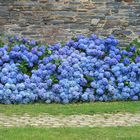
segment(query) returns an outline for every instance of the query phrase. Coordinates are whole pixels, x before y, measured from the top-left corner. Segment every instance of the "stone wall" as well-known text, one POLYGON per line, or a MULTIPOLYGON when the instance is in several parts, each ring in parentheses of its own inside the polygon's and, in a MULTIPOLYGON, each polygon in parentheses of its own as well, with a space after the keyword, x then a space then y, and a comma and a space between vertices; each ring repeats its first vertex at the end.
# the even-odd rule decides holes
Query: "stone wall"
POLYGON ((112 33, 118 38, 123 41, 125 40, 126 42, 130 41, 135 38, 140 38, 140 0, 0 0, 0 32, 4 32, 6 34, 15 34, 32 38, 38 38, 38 39, 49 43, 53 43, 58 41, 67 40, 76 34, 85 34, 87 35, 93 33, 93 32, 101 36, 106 36, 112 33))

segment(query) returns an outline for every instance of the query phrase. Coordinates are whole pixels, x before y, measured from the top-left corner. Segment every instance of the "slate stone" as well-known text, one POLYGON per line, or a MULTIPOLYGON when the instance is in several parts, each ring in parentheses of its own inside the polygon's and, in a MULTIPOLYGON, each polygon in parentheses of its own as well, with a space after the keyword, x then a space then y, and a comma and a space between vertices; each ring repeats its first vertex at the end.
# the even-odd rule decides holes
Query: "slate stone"
POLYGON ((9 34, 17 34, 25 36, 32 38, 39 37, 39 40, 51 42, 55 42, 63 39, 66 40, 75 34, 83 34, 87 35, 94 32, 103 36, 106 36, 113 33, 122 41, 129 41, 134 38, 139 38, 140 34, 140 0, 134 0, 130 3, 124 2, 124 0, 32 0, 24 1, 26 0, 21 1, 17 0, 0 0, 0 31, 9 34))

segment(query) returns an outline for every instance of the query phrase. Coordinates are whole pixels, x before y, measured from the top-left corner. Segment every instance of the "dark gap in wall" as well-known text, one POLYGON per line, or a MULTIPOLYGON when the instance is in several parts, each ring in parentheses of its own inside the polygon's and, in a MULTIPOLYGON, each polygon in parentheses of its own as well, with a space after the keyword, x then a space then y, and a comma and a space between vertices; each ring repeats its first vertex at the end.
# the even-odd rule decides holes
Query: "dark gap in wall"
POLYGON ((115 2, 122 2, 122 0, 115 0, 115 2))

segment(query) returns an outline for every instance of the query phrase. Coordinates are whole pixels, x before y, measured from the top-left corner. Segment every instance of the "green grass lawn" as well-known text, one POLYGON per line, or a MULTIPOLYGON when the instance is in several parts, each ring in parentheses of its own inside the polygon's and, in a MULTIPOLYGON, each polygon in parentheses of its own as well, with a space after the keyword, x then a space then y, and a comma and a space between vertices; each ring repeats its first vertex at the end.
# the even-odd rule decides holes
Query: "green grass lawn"
MULTIPOLYGON (((34 127, 12 127, 10 128, 0 127, 0 140, 140 140, 140 126, 134 126, 132 127, 97 127, 89 128, 91 127, 71 128, 54 128, 38 127, 40 128, 34 127)), ((59 104, 41 104, 17 105, 0 105, 0 113, 2 113, 6 115, 10 115, 14 114, 21 115, 25 113, 27 113, 31 115, 36 116, 40 114, 47 113, 53 115, 69 115, 78 114, 76 115, 85 114, 91 114, 89 115, 100 113, 98 114, 107 113, 116 113, 120 112, 123 113, 127 112, 134 113, 140 113, 140 101, 136 102, 109 102, 103 103, 105 102, 87 103, 83 103, 65 105, 59 104)))
POLYGON ((100 127, 91 128, 87 127, 81 128, 37 128, 33 127, 19 128, 0 128, 0 140, 140 140, 140 126, 137 126, 133 127, 104 127, 98 128, 100 127))
POLYGON ((139 113, 140 111, 140 101, 136 101, 138 102, 106 102, 86 103, 71 104, 67 105, 57 104, 38 104, 20 105, 0 105, 0 113, 3 113, 7 115, 17 114, 21 115, 25 113, 27 113, 34 116, 35 114, 35 116, 43 113, 47 113, 53 115, 69 115, 78 114, 76 115, 85 114, 90 114, 90 115, 98 113, 116 113, 120 112, 124 113, 126 112, 135 113, 139 113))

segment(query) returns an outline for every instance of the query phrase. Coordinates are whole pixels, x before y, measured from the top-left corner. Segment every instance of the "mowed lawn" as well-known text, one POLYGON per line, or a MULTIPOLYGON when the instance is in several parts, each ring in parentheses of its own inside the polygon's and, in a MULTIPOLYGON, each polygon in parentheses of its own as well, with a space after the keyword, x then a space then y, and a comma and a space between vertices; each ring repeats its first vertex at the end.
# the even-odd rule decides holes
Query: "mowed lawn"
MULTIPOLYGON (((12 127, 8 128, 4 127, 0 127, 0 140, 140 140, 140 126, 122 127, 114 127, 116 126, 108 127, 67 127, 63 128, 63 127, 58 128, 36 127, 26 126, 28 127, 12 127)), ((112 113, 112 114, 117 113, 140 113, 140 101, 136 101, 138 102, 110 102, 82 103, 65 105, 59 104, 43 104, 41 103, 25 105, 0 105, 0 115, 2 114, 1 113, 9 116, 14 114, 17 115, 21 115, 26 113, 33 116, 36 116, 40 114, 47 113, 51 115, 77 115, 86 114, 91 115, 95 114, 112 113)))
POLYGON ((140 140, 140 126, 137 126, 133 127, 99 127, 91 128, 87 127, 81 128, 37 128, 33 127, 19 128, 0 128, 0 140, 140 140))
POLYGON ((91 115, 99 113, 99 114, 106 113, 119 113, 119 112, 123 113, 127 112, 134 113, 140 113, 140 101, 135 102, 129 101, 131 102, 128 101, 124 102, 104 102, 86 103, 78 103, 65 105, 59 104, 44 104, 40 103, 36 104, 20 105, 0 105, 0 113, 2 113, 6 115, 10 115, 15 114, 21 115, 25 113, 27 113, 34 116, 45 113, 47 113, 51 115, 77 115, 86 114, 91 115))

